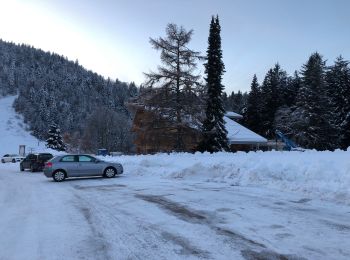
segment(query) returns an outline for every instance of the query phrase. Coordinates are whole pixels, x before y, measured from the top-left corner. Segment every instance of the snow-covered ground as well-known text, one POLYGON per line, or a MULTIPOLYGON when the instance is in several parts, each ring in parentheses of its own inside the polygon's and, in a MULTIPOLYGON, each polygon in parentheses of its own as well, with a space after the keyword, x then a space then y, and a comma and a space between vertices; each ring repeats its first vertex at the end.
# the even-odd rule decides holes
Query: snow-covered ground
MULTIPOLYGON (((134 157, 129 157, 129 163, 125 163, 125 175, 113 179, 95 178, 67 180, 57 184, 40 173, 20 172, 18 164, 0 164, 0 259, 206 259, 350 259, 350 206, 310 197, 298 193, 259 187, 230 185, 226 182, 208 182, 201 178, 184 178, 184 174, 179 168, 178 178, 163 177, 164 163, 161 156, 155 156, 158 160, 158 166, 150 165, 150 158, 141 162, 134 157), (135 166, 131 166, 132 158, 135 158, 135 166)), ((205 167, 201 166, 198 171, 209 177, 205 167)), ((195 173, 192 167, 192 177, 195 173)))
POLYGON ((17 114, 12 106, 16 96, 9 96, 5 97, 0 97, 0 156, 3 156, 3 154, 10 153, 19 154, 19 145, 26 145, 26 152, 39 152, 46 151, 45 143, 39 141, 27 131, 28 125, 24 124, 23 119, 21 115, 17 114))

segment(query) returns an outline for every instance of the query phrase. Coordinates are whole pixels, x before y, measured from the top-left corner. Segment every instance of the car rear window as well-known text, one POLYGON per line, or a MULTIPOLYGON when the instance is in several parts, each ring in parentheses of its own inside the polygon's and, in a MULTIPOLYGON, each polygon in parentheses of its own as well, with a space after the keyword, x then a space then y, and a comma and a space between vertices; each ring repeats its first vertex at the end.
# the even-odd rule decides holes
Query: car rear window
POLYGON ((39 159, 43 159, 46 160, 44 159, 48 160, 52 158, 53 156, 49 154, 41 154, 40 156, 39 154, 39 159))
POLYGON ((32 154, 31 154, 26 157, 31 160, 32 160, 36 158, 36 155, 32 154))

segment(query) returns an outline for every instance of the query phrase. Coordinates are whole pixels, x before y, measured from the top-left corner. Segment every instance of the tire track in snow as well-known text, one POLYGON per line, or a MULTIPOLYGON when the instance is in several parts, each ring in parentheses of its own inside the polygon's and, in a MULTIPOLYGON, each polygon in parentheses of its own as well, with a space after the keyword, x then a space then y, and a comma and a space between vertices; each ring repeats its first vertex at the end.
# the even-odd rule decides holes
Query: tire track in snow
POLYGON ((172 201, 168 199, 163 196, 151 195, 145 195, 137 194, 136 197, 141 199, 158 205, 159 206, 182 220, 192 223, 199 224, 203 224, 208 226, 218 234, 228 237, 232 239, 237 240, 237 242, 242 243, 249 246, 257 246, 261 248, 266 248, 266 246, 262 244, 247 238, 242 235, 232 231, 221 228, 216 226, 210 218, 206 216, 201 212, 195 211, 197 210, 190 209, 176 202, 172 201))
POLYGON ((77 208, 84 218, 89 227, 92 235, 88 237, 86 241, 88 250, 93 251, 91 252, 94 256, 94 259, 107 259, 105 260, 113 259, 109 253, 111 247, 104 235, 100 230, 97 224, 99 222, 94 214, 94 209, 90 203, 85 199, 81 196, 75 193, 73 193, 76 199, 74 202, 77 208))
POLYGON ((244 258, 248 260, 259 259, 293 260, 296 259, 306 259, 295 255, 284 255, 267 249, 267 247, 263 244, 246 237, 243 235, 228 229, 222 228, 217 226, 211 218, 207 216, 202 212, 197 211, 184 206, 179 203, 172 201, 168 199, 163 196, 158 195, 154 195, 136 194, 135 197, 151 203, 155 204, 161 208, 182 220, 190 223, 206 225, 211 229, 215 231, 218 235, 227 237, 230 241, 241 249, 241 253, 244 258))
POLYGON ((141 222, 140 219, 135 219, 136 215, 131 215, 120 208, 116 210, 115 206, 108 205, 102 201, 90 200, 91 196, 96 196, 96 191, 103 191, 102 196, 109 196, 111 190, 99 189, 96 185, 95 189, 83 189, 73 186, 74 190, 83 190, 85 193, 80 193, 74 192, 81 205, 79 206, 91 223, 98 230, 104 234, 104 239, 108 239, 110 245, 106 248, 109 252, 110 259, 176 259, 175 254, 170 253, 172 248, 167 248, 160 244, 164 242, 164 238, 161 230, 146 222, 141 222))

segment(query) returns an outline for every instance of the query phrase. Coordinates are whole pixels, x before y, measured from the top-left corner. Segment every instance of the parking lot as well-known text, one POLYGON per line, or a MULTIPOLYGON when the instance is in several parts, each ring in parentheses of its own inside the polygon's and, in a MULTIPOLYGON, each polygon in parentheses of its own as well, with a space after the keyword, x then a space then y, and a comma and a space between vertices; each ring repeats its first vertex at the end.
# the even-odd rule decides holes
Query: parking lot
POLYGON ((124 175, 113 179, 97 178, 69 179, 61 183, 56 183, 39 172, 19 172, 18 163, 0 164, 0 259, 200 259, 259 259, 264 256, 274 260, 284 256, 290 259, 350 259, 350 207, 300 197, 291 194, 259 189, 230 186, 225 184, 146 178, 126 171, 124 175))

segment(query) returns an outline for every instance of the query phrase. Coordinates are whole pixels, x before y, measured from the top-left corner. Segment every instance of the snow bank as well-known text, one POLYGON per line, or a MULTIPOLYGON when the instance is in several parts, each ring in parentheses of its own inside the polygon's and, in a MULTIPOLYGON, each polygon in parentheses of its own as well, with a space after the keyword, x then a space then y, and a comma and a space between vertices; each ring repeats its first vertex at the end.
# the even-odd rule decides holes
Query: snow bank
POLYGON ((148 178, 154 177, 159 178, 166 178, 227 183, 228 185, 249 186, 261 186, 275 189, 298 192, 311 197, 318 197, 346 203, 350 205, 350 151, 320 152, 316 151, 294 152, 283 152, 271 151, 273 152, 227 153, 220 153, 214 154, 204 153, 188 154, 184 153, 174 154, 141 155, 135 156, 107 157, 107 160, 117 161, 121 162, 124 166, 126 174, 144 176, 148 178))

